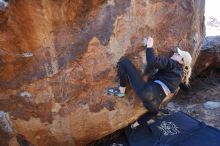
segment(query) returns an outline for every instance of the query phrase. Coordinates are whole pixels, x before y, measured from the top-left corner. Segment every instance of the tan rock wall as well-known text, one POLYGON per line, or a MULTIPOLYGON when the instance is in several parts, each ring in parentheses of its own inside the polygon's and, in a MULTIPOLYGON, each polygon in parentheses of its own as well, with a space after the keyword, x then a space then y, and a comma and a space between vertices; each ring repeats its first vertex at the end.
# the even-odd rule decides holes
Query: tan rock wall
POLYGON ((191 0, 167 0, 165 1, 157 0, 75 0, 71 1, 67 0, 60 1, 48 0, 11 0, 7 9, 0 13, 0 110, 8 112, 12 126, 16 131, 24 136, 27 140, 36 145, 81 145, 111 133, 133 121, 139 116, 146 111, 139 100, 133 92, 129 92, 125 99, 119 99, 106 94, 107 87, 116 85, 116 65, 120 58, 124 56, 137 56, 133 59, 140 68, 144 59, 144 51, 140 46, 142 39, 145 35, 152 35, 155 39, 155 46, 161 54, 170 55, 169 50, 178 45, 192 54, 195 62, 198 55, 201 45, 203 30, 204 0, 197 1, 191 0))

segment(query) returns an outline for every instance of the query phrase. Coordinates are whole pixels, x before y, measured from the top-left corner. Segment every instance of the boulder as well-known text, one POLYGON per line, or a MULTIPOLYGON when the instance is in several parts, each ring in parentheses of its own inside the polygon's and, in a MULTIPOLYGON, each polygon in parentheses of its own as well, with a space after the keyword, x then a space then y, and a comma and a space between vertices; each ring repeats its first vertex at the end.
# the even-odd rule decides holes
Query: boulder
POLYGON ((158 50, 159 54, 166 55, 170 55, 170 50, 177 46, 189 51, 193 57, 193 65, 196 60, 202 45, 202 38, 204 30, 204 0, 197 1, 191 0, 88 0, 64 0, 60 1, 56 0, 10 0, 6 8, 0 10, 0 110, 7 113, 11 126, 14 131, 32 144, 37 146, 72 145, 82 145, 102 137, 126 126, 146 111, 138 97, 130 89, 125 98, 121 99, 106 94, 106 88, 117 85, 117 63, 121 58, 126 56, 131 58, 140 70, 144 65, 145 55, 144 49, 141 47, 142 37, 151 35, 155 40, 155 46, 158 50))
POLYGON ((203 45, 200 52, 199 56, 195 64, 194 68, 194 72, 195 74, 199 74, 207 69, 214 68, 220 68, 220 36, 208 36, 210 37, 205 37, 203 41, 203 45))

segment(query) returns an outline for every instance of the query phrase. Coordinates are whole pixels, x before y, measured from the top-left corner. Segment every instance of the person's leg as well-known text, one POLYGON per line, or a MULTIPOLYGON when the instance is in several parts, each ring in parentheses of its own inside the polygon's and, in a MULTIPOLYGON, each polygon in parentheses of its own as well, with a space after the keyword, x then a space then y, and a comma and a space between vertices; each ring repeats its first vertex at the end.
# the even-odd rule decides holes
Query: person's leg
POLYGON ((109 88, 108 92, 120 97, 123 97, 125 92, 126 86, 126 82, 128 77, 130 83, 132 87, 139 96, 140 96, 141 90, 143 90, 145 83, 141 76, 141 75, 137 70, 133 63, 128 59, 124 58, 126 59, 122 59, 119 63, 119 72, 120 86, 119 88, 109 88))
POLYGON ((140 125, 144 125, 145 124, 150 120, 157 115, 158 112, 152 112, 150 111, 146 113, 139 117, 137 121, 131 125, 131 128, 134 129, 138 127, 140 125))
POLYGON ((142 78, 140 73, 137 70, 133 63, 128 59, 124 59, 119 62, 119 73, 120 83, 120 87, 125 87, 126 85, 126 80, 128 76, 128 78, 130 83, 133 89, 137 92, 140 92, 137 90, 139 90, 143 89, 145 84, 146 84, 142 78))
POLYGON ((155 86, 156 83, 147 83, 143 80, 141 75, 137 70, 133 63, 128 59, 124 59, 119 62, 119 73, 120 83, 120 87, 125 87, 126 85, 126 78, 128 77, 130 83, 132 87, 138 96, 139 96, 143 103, 146 108, 152 112, 154 112, 154 113, 158 111, 159 103, 157 100, 157 90, 154 90, 155 86))
POLYGON ((166 95, 163 90, 161 86, 159 84, 152 82, 148 82, 150 83, 147 83, 140 97, 144 105, 149 111, 153 113, 157 113, 159 110, 159 108, 160 104, 166 95))
POLYGON ((148 123, 146 122, 148 121, 157 115, 158 112, 147 112, 147 113, 138 118, 138 120, 137 120, 140 125, 143 125, 144 123, 148 123))

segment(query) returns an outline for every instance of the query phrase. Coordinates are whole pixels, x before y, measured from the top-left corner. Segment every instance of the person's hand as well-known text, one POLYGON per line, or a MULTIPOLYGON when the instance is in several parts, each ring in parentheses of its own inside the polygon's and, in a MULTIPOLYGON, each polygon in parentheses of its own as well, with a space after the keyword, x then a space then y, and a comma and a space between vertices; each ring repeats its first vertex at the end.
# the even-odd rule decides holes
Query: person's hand
POLYGON ((143 46, 147 46, 149 48, 153 47, 153 43, 154 41, 152 37, 145 37, 143 40, 143 46))

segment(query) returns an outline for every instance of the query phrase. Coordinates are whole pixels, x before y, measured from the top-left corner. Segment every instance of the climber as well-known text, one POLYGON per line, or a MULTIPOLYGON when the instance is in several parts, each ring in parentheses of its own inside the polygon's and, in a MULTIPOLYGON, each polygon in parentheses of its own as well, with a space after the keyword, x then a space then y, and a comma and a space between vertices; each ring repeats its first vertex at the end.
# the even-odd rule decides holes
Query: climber
POLYGON ((192 58, 189 52, 176 48, 172 56, 171 57, 159 56, 155 56, 155 50, 153 47, 153 43, 154 41, 152 37, 148 37, 143 39, 143 45, 146 49, 146 54, 147 66, 144 72, 149 72, 149 71, 157 69, 157 71, 152 80, 147 82, 144 80, 130 60, 126 58, 121 60, 119 63, 119 73, 120 83, 118 87, 109 88, 107 92, 115 96, 121 97, 125 96, 126 85, 126 81, 127 77, 132 87, 143 103, 144 106, 152 113, 156 113, 159 111, 159 107, 164 98, 174 93, 181 83, 186 84, 184 85, 189 85, 189 80, 191 73, 191 66, 190 66, 192 58))

